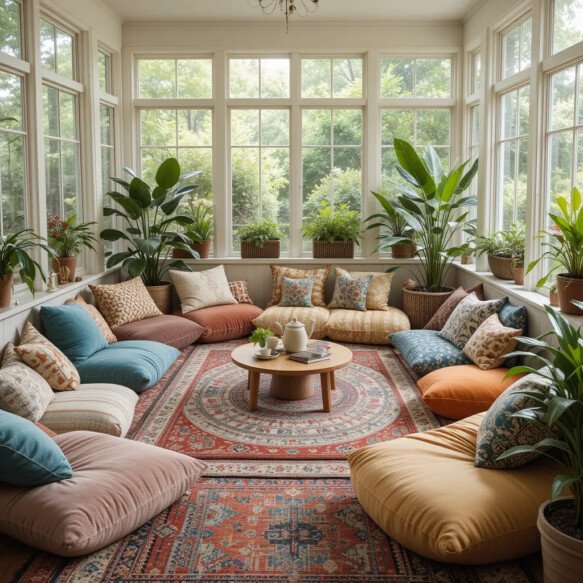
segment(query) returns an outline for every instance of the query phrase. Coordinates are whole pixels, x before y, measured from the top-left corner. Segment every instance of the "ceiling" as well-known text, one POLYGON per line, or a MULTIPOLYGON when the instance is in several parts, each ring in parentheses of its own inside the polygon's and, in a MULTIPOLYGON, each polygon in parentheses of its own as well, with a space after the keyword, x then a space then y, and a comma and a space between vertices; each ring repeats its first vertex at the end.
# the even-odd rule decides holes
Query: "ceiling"
MULTIPOLYGON (((485 0, 320 0, 318 10, 307 17, 313 22, 396 21, 453 21, 460 20, 473 8, 485 0)), ((278 8, 272 15, 263 15, 260 8, 250 6, 248 0, 159 0, 100 0, 126 21, 280 21, 283 17, 278 8)), ((305 20, 296 16, 292 20, 305 20)))

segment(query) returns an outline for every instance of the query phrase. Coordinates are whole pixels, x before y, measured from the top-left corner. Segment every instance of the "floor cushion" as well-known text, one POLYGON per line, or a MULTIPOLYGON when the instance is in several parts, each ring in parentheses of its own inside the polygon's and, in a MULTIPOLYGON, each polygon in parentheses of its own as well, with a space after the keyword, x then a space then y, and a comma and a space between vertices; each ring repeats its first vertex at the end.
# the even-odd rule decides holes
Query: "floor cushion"
POLYGON ((409 330, 410 326, 409 320, 405 313, 395 307, 390 307, 385 311, 373 310, 361 311, 338 309, 330 310, 330 315, 326 325, 326 334, 331 340, 369 344, 389 345, 389 335, 400 331, 409 330))
POLYGON ((182 454, 143 443, 85 431, 77 431, 54 437, 54 441, 65 454, 73 469, 73 477, 63 481, 33 489, 4 485, 0 485, 0 531, 31 546, 63 556, 80 556, 103 548, 130 533, 166 508, 190 488, 205 467, 202 462, 182 454))
POLYGON ((155 384, 166 372, 181 354, 177 349, 157 342, 135 340, 137 341, 120 341, 108 346, 80 364, 78 369, 82 383, 109 383, 118 384, 129 388, 139 393, 155 384))
POLYGON ((370 516, 392 539, 419 554, 433 560, 461 564, 482 564, 512 559, 536 552, 540 549, 540 537, 536 524, 539 507, 548 497, 557 466, 550 460, 538 460, 522 468, 510 471, 494 471, 476 468, 474 464, 477 431, 484 414, 480 414, 439 429, 413 434, 394 440, 365 447, 349 455, 352 484, 359 501, 370 516))
POLYGON ((202 343, 212 343, 247 337, 255 328, 253 321, 264 311, 257 306, 245 303, 242 304, 233 304, 204 308, 183 314, 178 310, 174 315, 179 315, 201 326, 205 330, 198 340, 202 343))
POLYGON ((181 350, 197 341, 200 336, 204 333, 204 328, 192 321, 172 315, 163 315, 144 319, 122 325, 116 328, 114 332, 118 340, 122 341, 129 340, 147 340, 159 342, 181 350))
POLYGON ((461 419, 487 410, 504 391, 516 381, 518 377, 514 377, 504 380, 505 375, 509 369, 503 368, 484 370, 475 365, 461 365, 448 367, 436 370, 419 379, 417 385, 423 397, 423 401, 431 410, 437 414, 450 419, 461 419))
POLYGON ((126 435, 131 425, 138 397, 134 391, 126 387, 113 384, 82 384, 77 391, 57 393, 40 420, 42 424, 59 434, 72 431, 83 430, 92 431, 122 437, 126 435))
POLYGON ((65 304, 75 304, 79 305, 88 312, 95 322, 102 333, 105 339, 109 344, 117 341, 117 339, 111 330, 104 318, 95 306, 86 302, 81 294, 78 294, 73 298, 66 300, 65 304))
POLYGON ((390 340, 395 349, 399 351, 403 358, 417 375, 422 376, 440 368, 465 364, 472 364, 462 351, 451 343, 438 335, 439 331, 429 330, 412 330, 397 333, 390 335, 390 340))
POLYGON ((326 308, 316 307, 309 308, 295 307, 281 307, 276 305, 268 308, 258 317, 253 320, 253 324, 257 327, 270 329, 279 334, 280 330, 274 327, 275 322, 279 322, 283 326, 295 318, 299 321, 305 324, 308 331, 310 330, 312 320, 314 323, 314 328, 310 338, 317 339, 323 339, 326 335, 326 328, 330 313, 326 308))

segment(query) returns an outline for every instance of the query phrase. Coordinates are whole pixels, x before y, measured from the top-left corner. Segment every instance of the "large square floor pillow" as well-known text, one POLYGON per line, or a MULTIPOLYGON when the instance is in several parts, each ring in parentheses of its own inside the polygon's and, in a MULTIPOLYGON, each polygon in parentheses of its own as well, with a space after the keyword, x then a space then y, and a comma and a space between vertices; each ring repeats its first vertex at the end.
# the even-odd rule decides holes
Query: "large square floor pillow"
POLYGON ((396 308, 390 307, 386 311, 374 310, 360 311, 341 309, 334 309, 330 311, 330 315, 326 325, 326 336, 332 340, 343 342, 351 342, 367 344, 389 345, 389 335, 400 331, 409 330, 410 326, 409 320, 405 313, 396 308))
POLYGON ((552 460, 542 459, 513 471, 492 471, 474 467, 477 432, 483 413, 438 429, 409 435, 402 438, 365 447, 349 455, 351 478, 356 495, 366 512, 390 537, 407 548, 432 560, 458 564, 483 564, 517 558, 537 552, 540 547, 540 536, 536 524, 539 506, 546 500, 558 466, 552 460))
POLYGON ((423 397, 423 401, 431 410, 437 414, 450 419, 462 419, 487 410, 506 389, 516 381, 518 377, 513 377, 505 380, 504 378, 509 369, 503 368, 484 370, 475 365, 461 365, 448 367, 433 371, 417 381, 418 387, 423 397))
POLYGON ((244 303, 246 304, 231 304, 204 308, 183 314, 179 311, 174 313, 204 328, 199 340, 202 343, 212 343, 242 338, 250 335, 255 328, 253 321, 264 311, 256 305, 244 303))
POLYGON ((81 384, 77 391, 63 392, 57 393, 40 420, 42 424, 58 434, 80 430, 84 430, 124 437, 131 426, 138 397, 134 391, 124 386, 112 384, 97 384, 81 384))
POLYGON ((110 345, 92 356, 79 365, 78 369, 82 383, 109 383, 118 384, 129 388, 139 393, 157 383, 180 355, 180 351, 172 347, 157 342, 145 341, 121 341, 110 345))
POLYGON ((168 315, 162 315, 141 320, 125 324, 115 329, 115 334, 118 340, 122 341, 129 340, 147 340, 159 342, 181 350, 197 341, 204 332, 204 328, 192 321, 179 317, 168 315))
POLYGON ((271 306, 264 311, 261 315, 253 320, 253 324, 257 327, 270 329, 279 334, 279 329, 273 326, 277 321, 283 326, 295 318, 299 321, 305 324, 307 330, 309 331, 311 327, 311 323, 314 322, 314 327, 312 333, 311 338, 316 339, 321 339, 326 337, 326 328, 330 313, 329 309, 318 307, 307 308, 297 307, 289 307, 271 306))
POLYGON ((91 432, 79 431, 57 436, 54 440, 64 453, 73 468, 73 477, 63 481, 32 489, 0 485, 0 531, 31 546, 56 554, 70 557, 88 554, 104 547, 127 535, 158 514, 185 493, 199 477, 205 466, 202 462, 179 453, 146 444, 91 432))

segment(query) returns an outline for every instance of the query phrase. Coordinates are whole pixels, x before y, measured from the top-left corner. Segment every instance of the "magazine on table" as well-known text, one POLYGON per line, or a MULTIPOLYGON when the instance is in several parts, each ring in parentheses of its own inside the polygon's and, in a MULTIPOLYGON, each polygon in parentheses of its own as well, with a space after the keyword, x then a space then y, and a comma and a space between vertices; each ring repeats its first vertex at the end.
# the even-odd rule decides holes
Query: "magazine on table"
POLYGON ((324 348, 314 348, 310 347, 307 350, 295 353, 293 353, 288 357, 292 360, 308 364, 321 361, 326 360, 331 358, 331 352, 324 348))

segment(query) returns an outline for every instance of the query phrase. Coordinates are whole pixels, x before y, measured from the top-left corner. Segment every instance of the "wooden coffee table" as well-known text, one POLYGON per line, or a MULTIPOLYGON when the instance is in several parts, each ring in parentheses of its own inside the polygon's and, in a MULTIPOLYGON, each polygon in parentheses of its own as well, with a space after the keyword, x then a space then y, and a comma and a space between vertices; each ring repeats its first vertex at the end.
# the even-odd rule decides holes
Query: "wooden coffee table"
POLYGON ((291 360, 285 352, 273 360, 259 360, 253 356, 258 349, 254 344, 246 344, 235 349, 231 355, 232 361, 238 366, 248 371, 248 389, 250 393, 250 411, 256 411, 258 402, 260 378, 260 374, 268 374, 272 376, 270 391, 272 397, 287 400, 300 400, 310 398, 314 393, 314 375, 320 375, 324 412, 330 412, 332 408, 331 400, 331 391, 336 388, 334 372, 352 362, 352 352, 346 347, 333 343, 329 343, 332 356, 328 359, 310 364, 306 364, 291 360))

